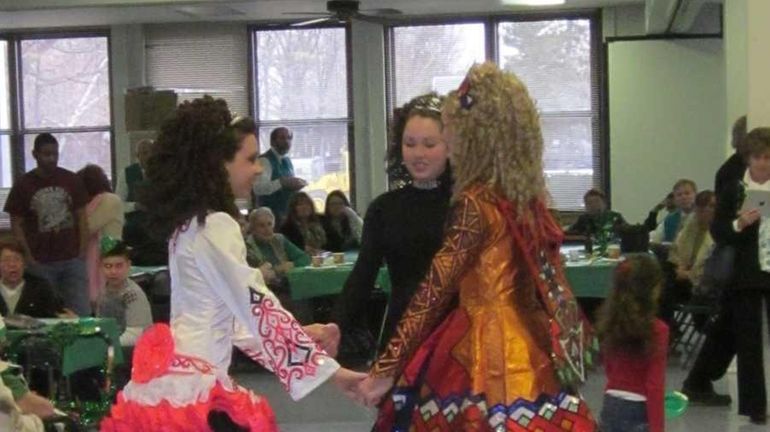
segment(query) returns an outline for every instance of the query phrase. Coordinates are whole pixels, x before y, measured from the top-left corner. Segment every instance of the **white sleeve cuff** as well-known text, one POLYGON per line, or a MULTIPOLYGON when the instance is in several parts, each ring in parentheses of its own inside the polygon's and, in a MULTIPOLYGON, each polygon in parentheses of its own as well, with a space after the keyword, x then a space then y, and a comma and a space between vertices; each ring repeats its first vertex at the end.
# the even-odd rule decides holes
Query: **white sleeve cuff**
POLYGON ((732 226, 734 231, 738 233, 742 232, 742 228, 741 230, 738 223, 738 219, 737 219, 733 221, 732 226))

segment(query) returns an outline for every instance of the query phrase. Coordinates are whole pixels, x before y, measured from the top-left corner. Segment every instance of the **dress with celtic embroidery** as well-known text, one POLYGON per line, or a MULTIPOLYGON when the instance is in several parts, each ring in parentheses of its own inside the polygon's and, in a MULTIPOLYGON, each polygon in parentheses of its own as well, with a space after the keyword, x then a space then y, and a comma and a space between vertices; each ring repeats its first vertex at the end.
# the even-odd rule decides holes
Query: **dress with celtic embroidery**
MULTIPOLYGON (((394 389, 381 408, 375 427, 376 431, 448 431, 461 430, 484 431, 595 431, 596 425, 583 400, 566 393, 557 376, 558 367, 552 344, 551 328, 564 311, 551 309, 541 295, 550 287, 542 281, 551 278, 557 292, 571 294, 565 280, 559 276, 561 271, 542 271, 551 267, 548 260, 539 261, 539 248, 553 250, 558 260, 559 230, 549 231, 542 228, 554 226, 544 206, 534 202, 535 215, 525 227, 516 224, 513 206, 487 186, 475 186, 466 190, 453 208, 442 247, 435 256, 423 282, 411 301, 384 353, 376 361, 371 373, 381 377, 395 377, 394 389)), ((564 296, 574 308, 574 298, 564 296)))
MULTIPOLYGON (((169 268, 171 279, 171 311, 169 343, 173 344, 173 354, 154 355, 151 341, 140 339, 134 358, 134 370, 131 381, 120 394, 111 414, 102 424, 102 430, 113 431, 187 431, 208 430, 207 417, 211 410, 226 412, 233 421, 250 430, 276 430, 275 421, 267 401, 236 385, 227 374, 234 344, 255 361, 274 373, 294 400, 300 399, 332 376, 340 365, 316 345, 290 313, 283 309, 274 294, 267 289, 259 270, 249 267, 246 262, 246 247, 237 222, 226 213, 210 213, 203 225, 193 220, 173 236, 169 246, 169 268), (137 363, 144 366, 137 372, 137 363)), ((153 338, 163 342, 164 332, 153 327, 153 338)))

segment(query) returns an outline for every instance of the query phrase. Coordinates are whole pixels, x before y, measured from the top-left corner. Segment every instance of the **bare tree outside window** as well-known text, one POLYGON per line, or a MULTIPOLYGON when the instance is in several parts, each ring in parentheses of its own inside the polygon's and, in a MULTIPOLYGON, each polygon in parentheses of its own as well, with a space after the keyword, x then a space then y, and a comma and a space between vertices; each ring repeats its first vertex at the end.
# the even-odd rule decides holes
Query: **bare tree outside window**
POLYGON ((322 209, 327 194, 336 188, 350 194, 349 175, 348 132, 351 122, 349 117, 346 37, 345 28, 310 28, 312 29, 256 30, 257 102, 261 149, 266 150, 269 146, 269 132, 279 125, 287 125, 294 133, 293 147, 290 155, 297 175, 310 183, 304 190, 312 196, 318 208, 322 209))
POLYGON ((503 68, 517 74, 528 87, 540 110, 545 149, 544 160, 546 180, 556 207, 566 210, 578 210, 583 208, 582 196, 584 192, 598 184, 598 128, 599 120, 595 102, 597 97, 593 81, 591 42, 591 21, 587 19, 561 19, 555 20, 498 23, 499 61, 503 68))
POLYGON ((443 94, 458 87, 470 67, 475 63, 484 62, 485 56, 484 23, 472 23, 470 24, 454 24, 398 27, 393 28, 394 76, 393 82, 395 107, 402 105, 418 95, 433 91, 443 94))
POLYGON ((22 94, 23 102, 22 112, 23 124, 25 170, 36 166, 31 154, 31 144, 38 132, 50 130, 58 139, 60 146, 60 166, 74 171, 91 162, 100 165, 109 176, 112 172, 111 151, 111 129, 108 37, 73 37, 61 38, 26 39, 20 41, 22 94))
POLYGON ((9 67, 8 62, 8 42, 4 40, 0 42, 0 188, 10 188, 12 184, 12 158, 10 148, 11 120, 10 109, 9 67))

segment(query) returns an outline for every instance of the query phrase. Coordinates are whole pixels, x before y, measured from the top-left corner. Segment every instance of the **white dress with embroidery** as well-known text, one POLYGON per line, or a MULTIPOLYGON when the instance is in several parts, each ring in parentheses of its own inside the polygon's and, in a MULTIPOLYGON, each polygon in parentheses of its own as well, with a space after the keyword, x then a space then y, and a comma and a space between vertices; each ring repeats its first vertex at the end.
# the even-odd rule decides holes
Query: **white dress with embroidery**
MULTIPOLYGON (((170 243, 171 309, 170 327, 174 348, 174 359, 166 371, 137 381, 137 360, 142 361, 135 353, 133 380, 125 387, 109 418, 102 423, 102 430, 122 430, 120 417, 130 423, 138 408, 164 406, 183 408, 206 402, 215 388, 218 393, 248 393, 253 401, 264 401, 234 384, 227 374, 234 344, 255 361, 274 373, 294 400, 300 399, 325 381, 339 369, 338 363, 315 344, 289 312, 282 308, 274 294, 267 289, 259 270, 249 267, 246 262, 246 247, 238 224, 228 213, 210 213, 202 226, 194 218, 186 229, 178 231, 170 243)), ((125 430, 149 430, 152 425, 126 424, 125 430)), ((228 408, 220 401, 214 405, 234 416, 228 408)), ((198 406, 200 412, 205 414, 207 408, 198 406)), ((196 430, 188 424, 186 430, 196 430)))

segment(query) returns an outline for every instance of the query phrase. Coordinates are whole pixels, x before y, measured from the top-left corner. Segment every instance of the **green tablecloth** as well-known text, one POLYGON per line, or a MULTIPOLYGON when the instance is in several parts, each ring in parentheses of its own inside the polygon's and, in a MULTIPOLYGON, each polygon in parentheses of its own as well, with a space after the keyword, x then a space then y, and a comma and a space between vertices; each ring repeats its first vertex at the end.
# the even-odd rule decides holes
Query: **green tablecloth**
MULTIPOLYGON (((74 372, 92 367, 102 366, 106 358, 107 347, 103 338, 97 335, 81 335, 71 344, 64 349, 61 368, 64 375, 69 375, 74 372)), ((124 360, 120 344, 117 324, 113 318, 87 318, 76 321, 85 328, 97 327, 109 337, 114 350, 114 365, 122 364, 124 360)), ((8 329, 7 334, 8 343, 12 343, 29 334, 31 331, 8 329)), ((73 322, 73 320, 47 320, 43 320, 46 324, 42 329, 34 330, 35 333, 41 331, 48 333, 59 322, 73 322)))
POLYGON ((573 292, 576 297, 591 298, 604 298, 608 296, 612 287, 613 274, 617 264, 616 262, 598 261, 591 264, 574 265, 568 264, 565 268, 566 276, 572 287, 573 292))
MULTIPOLYGON (((301 300, 340 293, 348 276, 352 269, 355 255, 349 254, 345 257, 350 260, 344 265, 315 268, 298 268, 291 271, 287 274, 293 300, 301 300)), ((603 298, 607 296, 612 286, 612 275, 617 263, 613 262, 598 261, 591 264, 571 265, 566 266, 566 275, 577 297, 592 297, 603 298)), ((377 278, 377 285, 387 293, 390 289, 390 282, 389 275, 386 269, 382 267, 377 278)))

